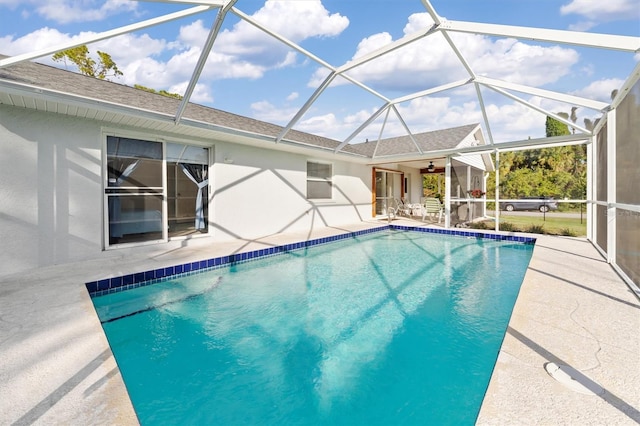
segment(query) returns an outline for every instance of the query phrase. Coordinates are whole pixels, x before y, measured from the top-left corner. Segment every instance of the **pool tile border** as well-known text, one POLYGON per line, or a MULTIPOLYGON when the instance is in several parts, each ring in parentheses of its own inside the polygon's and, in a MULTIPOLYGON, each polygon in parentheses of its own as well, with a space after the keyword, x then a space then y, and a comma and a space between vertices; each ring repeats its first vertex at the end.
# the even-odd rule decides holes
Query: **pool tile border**
POLYGON ((534 244, 537 239, 530 237, 487 233, 454 229, 429 228, 417 226, 387 225, 378 227, 320 238, 261 249, 182 264, 93 281, 84 283, 91 297, 97 297, 157 283, 167 279, 190 275, 264 257, 272 256, 318 245, 391 229, 398 230, 430 233, 506 241, 512 241, 527 244, 534 244))

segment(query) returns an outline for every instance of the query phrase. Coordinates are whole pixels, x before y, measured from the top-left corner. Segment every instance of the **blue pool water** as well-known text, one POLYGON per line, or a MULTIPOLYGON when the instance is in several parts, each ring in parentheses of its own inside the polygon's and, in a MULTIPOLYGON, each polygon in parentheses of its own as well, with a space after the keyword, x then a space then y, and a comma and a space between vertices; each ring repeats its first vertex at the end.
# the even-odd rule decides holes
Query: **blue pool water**
POLYGON ((357 425, 474 424, 534 245, 512 242, 411 232, 385 231, 244 263, 92 299, 142 425, 170 424, 217 425, 357 425))

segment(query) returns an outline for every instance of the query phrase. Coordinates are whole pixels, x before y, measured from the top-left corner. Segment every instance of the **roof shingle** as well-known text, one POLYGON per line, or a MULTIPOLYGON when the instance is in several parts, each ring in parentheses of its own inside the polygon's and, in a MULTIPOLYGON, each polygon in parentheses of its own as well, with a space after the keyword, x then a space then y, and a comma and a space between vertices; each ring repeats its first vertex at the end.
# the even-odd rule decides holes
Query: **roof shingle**
MULTIPOLYGON (((0 69, 0 81, 5 80, 77 96, 171 116, 175 115, 180 104, 180 100, 106 80, 102 80, 50 66, 33 62, 20 62, 0 69)), ((190 102, 184 112, 184 118, 231 129, 265 136, 275 140, 284 127, 190 102)), ((380 140, 379 142, 368 142, 357 144, 348 144, 341 148, 343 152, 370 158, 384 156, 419 154, 418 149, 409 136, 400 136, 380 140)), ((478 124, 471 124, 449 129, 420 133, 413 136, 420 149, 425 152, 456 147, 478 124)), ((286 140, 311 146, 334 150, 342 143, 328 138, 291 129, 286 135, 286 140)), ((0 59, 8 57, 0 54, 0 59)))

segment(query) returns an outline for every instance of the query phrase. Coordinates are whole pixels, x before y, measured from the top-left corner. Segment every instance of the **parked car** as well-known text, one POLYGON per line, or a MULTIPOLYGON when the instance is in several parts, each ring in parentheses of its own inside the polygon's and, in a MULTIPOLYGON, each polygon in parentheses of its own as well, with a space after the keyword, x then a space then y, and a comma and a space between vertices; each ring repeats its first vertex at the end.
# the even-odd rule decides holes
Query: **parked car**
POLYGON ((517 201, 501 202, 500 205, 501 209, 507 211, 514 211, 518 210, 522 211, 527 210, 538 210, 541 212, 547 212, 553 210, 557 210, 558 204, 556 200, 552 197, 523 197, 517 201))

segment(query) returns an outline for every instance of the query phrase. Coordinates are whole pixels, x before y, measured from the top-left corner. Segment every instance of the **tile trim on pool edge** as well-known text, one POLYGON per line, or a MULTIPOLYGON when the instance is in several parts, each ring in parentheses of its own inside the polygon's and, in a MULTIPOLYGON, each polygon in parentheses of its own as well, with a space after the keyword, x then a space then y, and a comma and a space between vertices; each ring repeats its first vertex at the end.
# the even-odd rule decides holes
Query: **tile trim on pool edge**
POLYGON ((254 259, 286 253, 290 251, 327 243, 389 229, 450 235, 519 242, 527 244, 535 244, 536 238, 518 236, 486 233, 453 229, 428 228, 416 226, 386 225, 378 227, 310 240, 224 256, 141 272, 88 282, 85 285, 91 297, 95 297, 157 283, 167 279, 196 274, 208 270, 221 268, 232 264, 249 261, 254 259))

